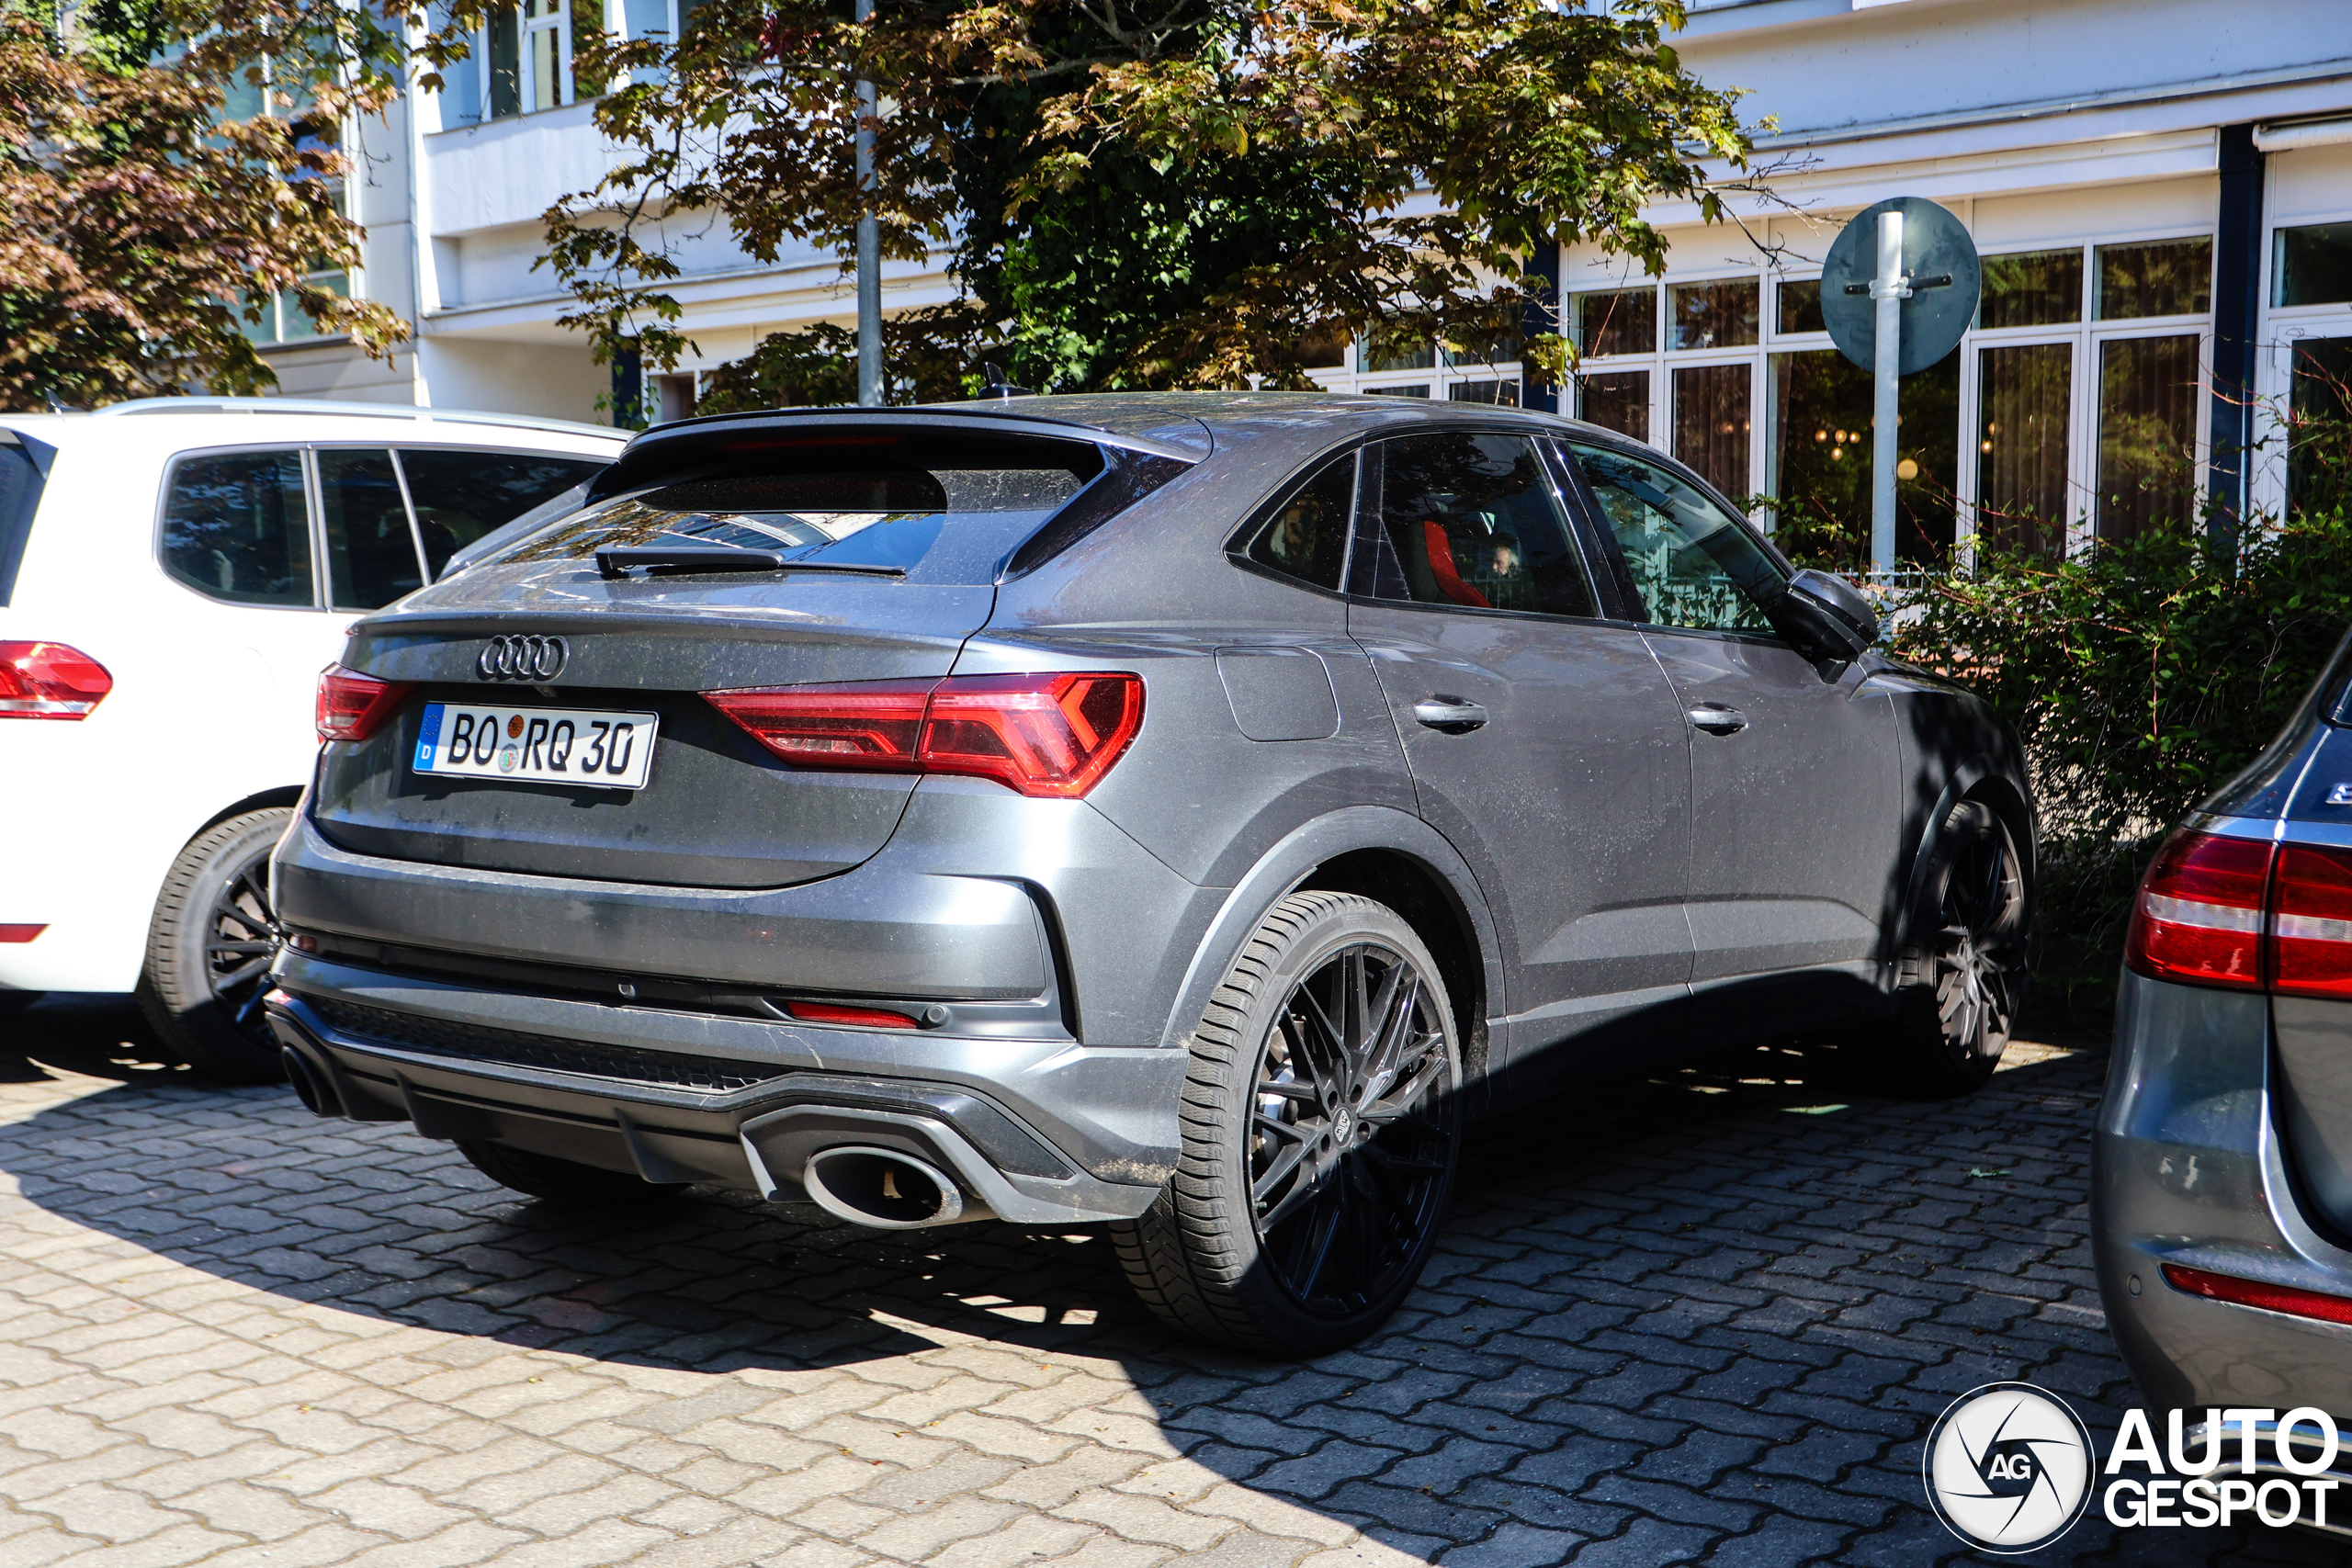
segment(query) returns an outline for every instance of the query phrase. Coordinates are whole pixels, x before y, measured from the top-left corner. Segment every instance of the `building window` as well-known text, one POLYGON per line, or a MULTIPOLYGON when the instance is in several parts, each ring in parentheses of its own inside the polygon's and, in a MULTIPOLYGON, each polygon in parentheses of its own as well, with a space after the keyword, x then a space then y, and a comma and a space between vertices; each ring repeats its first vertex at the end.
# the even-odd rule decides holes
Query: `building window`
POLYGON ((1674 454, 1726 496, 1740 498, 1750 492, 1752 366, 1745 361, 1676 368, 1672 374, 1674 454))
POLYGON ((2101 344, 2097 531, 2101 539, 2129 539, 2160 522, 2187 523, 2194 511, 2199 336, 2194 334, 2109 339, 2101 344))
POLYGON ((2282 308, 2352 302, 2352 222, 2282 229, 2277 231, 2274 258, 2273 305, 2282 308))
POLYGON ((1826 329, 1821 300, 1821 280, 1780 280, 1777 286, 1777 331, 1785 335, 1824 333, 1826 329))
MULTIPOLYGON (((443 111, 445 126, 465 126, 554 108, 599 96, 605 84, 575 75, 574 60, 605 28, 605 0, 525 0, 492 10, 473 41, 473 54, 444 70, 443 111)), ((641 30, 667 32, 675 25, 666 4, 659 6, 659 26, 641 30)), ((629 20, 637 20, 635 6, 628 7, 629 20)))
POLYGON ((2000 345, 1981 349, 1978 362, 1975 536, 2009 549, 2055 556, 2064 553, 2070 509, 2067 504, 2074 344, 2062 342, 2000 345))
POLYGON ((2098 321, 2112 321, 2205 313, 2210 308, 2211 246, 2210 238, 2201 236, 2188 239, 2098 247, 2098 321))
POLYGON ((1574 413, 1589 422, 1647 443, 1651 436, 1651 375, 1645 370, 1589 373, 1577 378, 1577 403, 1574 413))
MULTIPOLYGON (((1770 466, 1766 489, 1774 500, 1774 528, 1802 552, 1857 557, 1867 551, 1874 460, 1873 377, 1832 347, 1771 355, 1772 387, 1770 466)), ((1956 532, 1958 355, 1903 379, 1896 466, 1897 556, 1905 564, 1938 564, 1948 558, 1956 532)))
POLYGON ((1758 281, 1754 277, 1678 285, 1668 289, 1672 303, 1668 346, 1670 350, 1699 350, 1749 346, 1758 344, 1758 281))
POLYGON ((2313 428, 2317 421, 2336 426, 2352 418, 2352 339, 2341 337, 2307 337, 2292 342, 2286 460, 2288 506, 2290 513, 2324 512, 2352 502, 2352 493, 2347 493, 2339 452, 2327 459, 2317 458, 2312 449, 2314 442, 2341 439, 2337 430, 2313 428))
POLYGON ((2070 324, 2082 321, 2084 254, 2080 246, 2059 250, 1983 257, 1978 327, 1990 330, 2070 324))
POLYGON ((1657 345, 1657 290, 1654 285, 1635 289, 1600 291, 1572 296, 1571 335, 1583 355, 1597 356, 1655 353, 1657 345))

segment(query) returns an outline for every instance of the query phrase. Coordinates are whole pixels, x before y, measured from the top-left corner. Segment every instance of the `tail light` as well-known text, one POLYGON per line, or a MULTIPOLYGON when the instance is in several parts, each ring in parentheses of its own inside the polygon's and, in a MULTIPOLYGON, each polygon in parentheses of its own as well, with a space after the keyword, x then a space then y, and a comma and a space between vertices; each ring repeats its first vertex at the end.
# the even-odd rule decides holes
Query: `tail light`
POLYGON ((0 641, 0 717, 77 720, 87 716, 111 690, 111 675, 93 659, 64 644, 41 641, 0 641))
POLYGON ((336 663, 321 671, 315 704, 315 728, 321 741, 364 740, 373 734, 397 708, 413 686, 413 682, 386 682, 336 663))
POLYGON ((1131 672, 1088 672, 962 677, 941 680, 707 693, 705 698, 778 756, 800 765, 868 771, 921 772, 990 778, 1031 797, 1074 798, 1085 795, 1120 758, 1141 726, 1144 682, 1131 672))
POLYGON ((2352 852, 2290 843, 2279 846, 2271 899, 2272 989, 2283 994, 2327 997, 2352 997, 2352 852))
POLYGON ((2255 988, 2262 984, 2260 958, 2266 900, 2273 846, 2267 841, 2181 830, 2166 841, 2142 884, 2127 942, 2127 962, 2139 972, 2154 977, 2205 985, 2255 988))
POLYGON ((2218 836, 2184 829, 2166 841, 2140 887, 2127 946, 2128 965, 2145 976, 2190 984, 2242 988, 2264 988, 2286 995, 2352 998, 2352 850, 2218 836))

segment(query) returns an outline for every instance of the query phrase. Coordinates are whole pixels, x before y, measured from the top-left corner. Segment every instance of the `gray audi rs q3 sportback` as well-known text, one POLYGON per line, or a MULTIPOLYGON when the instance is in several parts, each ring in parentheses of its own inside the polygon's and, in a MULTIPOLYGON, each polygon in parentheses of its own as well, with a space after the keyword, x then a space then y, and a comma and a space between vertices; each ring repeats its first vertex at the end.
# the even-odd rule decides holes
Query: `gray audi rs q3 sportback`
MULTIPOLYGON (((2196 811, 2165 842, 2141 885, 2128 938, 2111 1071, 2096 1135, 2093 1232, 2102 1296, 2111 1328, 2160 1430, 2180 1411, 2185 1454, 2204 1453, 2202 1428, 2219 1426, 2231 1459, 2289 1481, 2323 1465, 2318 1410, 2352 1430, 2352 638, 2346 641, 2292 722, 2264 757, 2196 811)), ((2327 1473, 2352 1481, 2352 1451, 2327 1473)), ((2329 1524, 2352 1535, 2339 1507, 2329 1524)))
POLYGON ((1202 1337, 1291 1354, 1344 1345, 1383 1320, 1412 1287, 1439 1229, 1468 1115, 1555 1087, 1792 1030, 1858 1031, 1928 1090, 1982 1083, 2007 1041, 2030 902, 2034 818, 2015 739, 1976 699, 1871 652, 1879 622, 1851 584, 1791 566, 1689 469, 1608 431, 1508 409, 1305 394, 1050 397, 922 409, 804 411, 692 420, 640 435, 568 514, 361 622, 320 689, 320 769, 274 868, 285 951, 269 1007, 293 1083, 322 1114, 412 1122, 516 1190, 604 1202, 708 1183, 804 1201, 864 1226, 1107 1224, 1142 1296, 1169 1321, 1202 1337))

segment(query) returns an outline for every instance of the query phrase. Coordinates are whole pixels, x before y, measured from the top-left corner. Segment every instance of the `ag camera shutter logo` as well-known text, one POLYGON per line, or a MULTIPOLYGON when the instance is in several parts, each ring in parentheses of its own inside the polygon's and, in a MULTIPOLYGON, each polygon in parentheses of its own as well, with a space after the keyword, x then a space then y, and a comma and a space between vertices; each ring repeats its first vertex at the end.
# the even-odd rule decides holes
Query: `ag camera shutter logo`
POLYGON ((1971 1390, 1944 1411, 1928 1435, 1924 1468, 1927 1494, 1940 1521, 1963 1541, 1995 1555, 2031 1553, 2061 1538, 2081 1519, 2090 1501, 2095 1454, 2088 1430, 2073 1410, 2054 1396, 2030 1384, 2003 1382, 1971 1390))

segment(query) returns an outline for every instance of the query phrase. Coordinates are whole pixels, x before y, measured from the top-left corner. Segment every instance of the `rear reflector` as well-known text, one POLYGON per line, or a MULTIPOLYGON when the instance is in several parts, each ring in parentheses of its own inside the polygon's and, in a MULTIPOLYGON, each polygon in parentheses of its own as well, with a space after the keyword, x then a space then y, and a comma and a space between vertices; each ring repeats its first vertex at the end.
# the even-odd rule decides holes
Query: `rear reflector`
POLYGON ((322 670, 316 694, 315 728, 321 741, 365 740, 393 713, 413 686, 413 682, 387 682, 351 670, 337 663, 322 670))
POLYGON ((906 1014, 882 1010, 797 1000, 785 1003, 786 1012, 797 1021, 870 1029, 889 1029, 910 1030, 918 1027, 917 1020, 906 1014))
POLYGON ((2352 1325, 2352 1298, 2251 1280, 2168 1263, 2160 1266, 2165 1280, 2178 1291, 2213 1300, 2334 1323, 2352 1325))
POLYGON ((992 779, 1031 797, 1078 798, 1089 792, 1119 759, 1140 728, 1144 694, 1142 679, 1128 672, 1066 672, 705 693, 705 698, 779 757, 801 766, 871 771, 935 773, 992 779))
POLYGON ((47 929, 46 923, 18 924, 0 924, 0 943, 24 943, 32 942, 47 929))
POLYGON ((2202 985, 2253 988, 2260 987, 2262 934, 2272 851, 2267 841, 2208 834, 2183 829, 2166 841, 2141 886, 2127 942, 2126 959, 2132 969, 2149 976, 2202 985))
POLYGON ((77 650, 61 643, 40 641, 0 641, 0 718, 79 720, 93 711, 111 690, 112 677, 101 665, 77 650))

